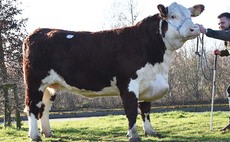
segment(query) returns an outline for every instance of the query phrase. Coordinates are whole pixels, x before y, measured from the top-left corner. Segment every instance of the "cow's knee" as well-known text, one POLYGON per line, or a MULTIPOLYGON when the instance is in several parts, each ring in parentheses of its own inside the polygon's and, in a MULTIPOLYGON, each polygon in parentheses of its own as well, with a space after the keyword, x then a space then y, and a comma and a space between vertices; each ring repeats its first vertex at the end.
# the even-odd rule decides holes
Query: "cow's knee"
MULTIPOLYGON (((150 113, 151 107, 151 102, 139 102, 139 108, 141 112, 142 119, 144 120, 146 116, 145 114, 148 113, 150 113)), ((149 116, 148 114, 148 119, 150 119, 149 116)))

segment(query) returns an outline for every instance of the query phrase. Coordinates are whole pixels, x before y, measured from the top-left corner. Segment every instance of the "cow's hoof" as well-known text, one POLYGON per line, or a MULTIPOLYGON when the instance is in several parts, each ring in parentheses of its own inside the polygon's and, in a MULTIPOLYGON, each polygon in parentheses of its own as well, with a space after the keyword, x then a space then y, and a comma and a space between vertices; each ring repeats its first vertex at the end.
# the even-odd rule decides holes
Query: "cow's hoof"
POLYGON ((53 135, 53 133, 51 131, 50 133, 46 133, 48 134, 43 133, 44 137, 47 138, 54 136, 53 135))
POLYGON ((137 138, 129 138, 129 142, 140 142, 141 140, 139 137, 137 138))
POLYGON ((48 138, 53 136, 53 134, 49 134, 51 135, 44 135, 45 138, 48 138))
POLYGON ((41 142, 42 141, 40 136, 36 136, 38 137, 31 138, 31 141, 36 142, 41 142))
POLYGON ((163 138, 161 137, 163 136, 156 132, 152 132, 150 133, 145 133, 145 136, 149 135, 152 136, 159 138, 163 138))
POLYGON ((223 127, 220 131, 224 133, 225 132, 229 129, 224 128, 223 127))
POLYGON ((164 137, 160 134, 158 133, 157 132, 154 136, 158 138, 162 138, 164 137))
POLYGON ((230 124, 227 125, 227 126, 221 129, 222 132, 223 130, 223 132, 229 129, 230 129, 230 124))
POLYGON ((41 141, 41 138, 39 133, 35 134, 31 133, 32 134, 28 133, 28 138, 30 138, 32 142, 33 141, 37 141, 37 142, 41 141))

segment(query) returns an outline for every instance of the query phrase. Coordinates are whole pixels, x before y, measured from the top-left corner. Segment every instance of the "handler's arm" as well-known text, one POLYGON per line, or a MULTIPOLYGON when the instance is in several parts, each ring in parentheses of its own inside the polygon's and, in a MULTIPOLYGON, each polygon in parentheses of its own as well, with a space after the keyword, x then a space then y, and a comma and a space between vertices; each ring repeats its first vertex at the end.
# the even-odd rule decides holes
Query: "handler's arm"
POLYGON ((228 41, 230 41, 230 30, 222 31, 224 30, 217 30, 207 29, 206 36, 218 39, 228 41))

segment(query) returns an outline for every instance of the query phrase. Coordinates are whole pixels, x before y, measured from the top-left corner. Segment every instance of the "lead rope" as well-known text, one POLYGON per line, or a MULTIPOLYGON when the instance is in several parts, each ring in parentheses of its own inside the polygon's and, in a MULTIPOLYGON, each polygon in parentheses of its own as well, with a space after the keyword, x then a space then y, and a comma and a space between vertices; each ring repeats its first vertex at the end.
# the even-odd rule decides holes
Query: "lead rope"
POLYGON ((211 73, 212 71, 208 64, 208 61, 205 48, 204 47, 204 34, 202 34, 202 37, 198 36, 197 39, 197 44, 195 54, 198 55, 199 59, 199 63, 198 70, 200 66, 203 75, 206 80, 209 80, 213 79, 211 77, 211 73), (201 42, 201 54, 199 51, 199 42, 201 42))

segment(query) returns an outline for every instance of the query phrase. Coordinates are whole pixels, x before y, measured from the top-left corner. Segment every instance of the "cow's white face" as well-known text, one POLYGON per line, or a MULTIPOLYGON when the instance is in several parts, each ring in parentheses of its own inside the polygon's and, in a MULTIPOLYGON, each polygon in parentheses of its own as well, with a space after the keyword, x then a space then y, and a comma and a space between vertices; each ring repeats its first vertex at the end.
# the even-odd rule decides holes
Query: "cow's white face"
POLYGON ((197 5, 191 8, 185 8, 185 7, 181 5, 176 3, 172 3, 171 5, 165 8, 163 5, 159 5, 158 8, 160 12, 160 14, 162 18, 161 24, 166 21, 168 24, 168 28, 163 31, 165 27, 164 28, 160 28, 162 34, 166 35, 162 37, 166 45, 167 49, 171 50, 175 50, 181 47, 187 40, 192 39, 198 36, 199 36, 200 32, 199 27, 192 22, 191 17, 193 17, 197 16, 204 10, 204 6, 202 5, 197 5))

